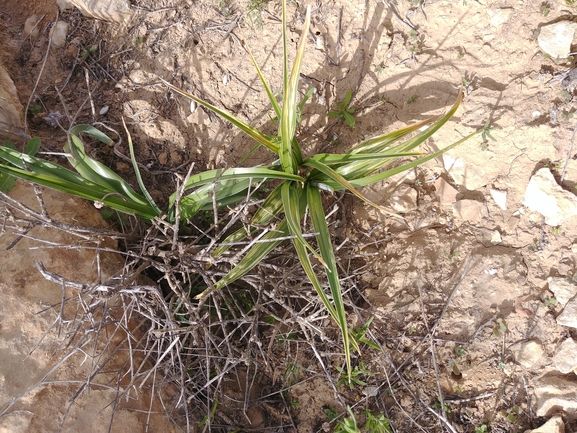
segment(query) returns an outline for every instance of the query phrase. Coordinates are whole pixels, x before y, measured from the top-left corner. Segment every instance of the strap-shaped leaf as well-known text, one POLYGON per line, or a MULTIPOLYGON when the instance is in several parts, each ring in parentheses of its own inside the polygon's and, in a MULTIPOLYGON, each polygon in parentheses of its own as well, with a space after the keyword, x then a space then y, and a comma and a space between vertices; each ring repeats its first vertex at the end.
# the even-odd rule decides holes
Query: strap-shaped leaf
MULTIPOLYGON (((294 154, 292 145, 296 126, 298 107, 297 99, 298 93, 298 84, 304 51, 306 43, 310 21, 310 6, 308 6, 302 35, 300 39, 290 77, 287 79, 288 68, 285 64, 284 91, 281 118, 280 133, 281 139, 279 152, 279 156, 283 170, 288 173, 297 173, 297 166, 302 161, 295 159, 296 155, 294 154)), ((286 21, 283 27, 283 41, 285 52, 285 63, 287 59, 286 46, 286 21)), ((283 17, 286 13, 286 0, 283 0, 283 17)))
POLYGON ((196 102, 210 110, 216 114, 232 123, 236 127, 261 144, 273 152, 278 155, 279 151, 278 147, 273 140, 251 126, 247 124, 228 112, 210 104, 195 96, 182 90, 166 81, 162 80, 163 83, 172 90, 196 102))
POLYGON ((315 231, 317 234, 316 238, 322 256, 328 268, 326 272, 334 305, 334 310, 336 315, 335 319, 341 331, 343 342, 348 375, 350 380, 351 364, 351 357, 350 352, 351 344, 355 345, 357 350, 356 342, 350 339, 341 287, 338 275, 338 270, 331 241, 325 214, 322 205, 322 201, 320 193, 318 189, 310 186, 306 188, 307 199, 309 210, 315 231))

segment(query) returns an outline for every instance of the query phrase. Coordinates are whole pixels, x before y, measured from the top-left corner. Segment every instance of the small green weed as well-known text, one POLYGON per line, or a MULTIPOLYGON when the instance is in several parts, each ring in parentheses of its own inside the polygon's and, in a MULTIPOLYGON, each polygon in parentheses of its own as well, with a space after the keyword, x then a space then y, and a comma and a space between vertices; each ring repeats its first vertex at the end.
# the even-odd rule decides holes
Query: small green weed
POLYGON ((417 95, 413 95, 407 99, 406 104, 409 105, 415 103, 417 101, 418 97, 417 95))
POLYGON ((35 116, 37 114, 42 110, 42 106, 38 104, 34 104, 36 105, 31 106, 28 108, 28 112, 31 116, 35 116))
POLYGON ((487 120, 484 125, 481 134, 483 143, 487 143, 489 139, 493 141, 497 141, 491 134, 491 130, 494 129, 490 127, 490 119, 487 119, 487 120))
POLYGON ((381 65, 377 65, 376 67, 375 65, 374 72, 378 74, 383 72, 385 68, 381 65))
POLYGON ((338 418, 338 413, 337 415, 336 411, 329 407, 325 408, 324 407, 323 411, 327 417, 329 422, 330 422, 338 418))
POLYGON ((506 332, 507 328, 507 327, 503 319, 501 318, 497 318, 497 326, 495 326, 493 330, 493 334, 496 336, 500 336, 501 334, 506 332))
POLYGON ((484 424, 479 427, 475 427, 475 429, 474 433, 486 433, 488 432, 488 428, 486 424, 484 424))
POLYGON ((460 345, 455 347, 454 352, 456 356, 457 357, 461 357, 467 354, 468 353, 466 349, 462 346, 461 347, 460 345))
POLYGON ((369 410, 365 410, 364 415, 366 416, 366 420, 365 429, 367 433, 392 433, 390 426, 391 421, 382 414, 374 414, 369 410))
POLYGON ((355 127, 355 120, 353 116, 355 109, 348 107, 351 101, 352 95, 352 91, 350 90, 346 93, 344 101, 338 104, 338 111, 329 111, 328 114, 330 117, 334 117, 338 120, 344 119, 347 125, 351 127, 355 127))
POLYGON ((549 14, 551 9, 551 5, 549 2, 545 1, 546 2, 542 2, 540 6, 540 13, 543 17, 547 17, 549 14))
POLYGON ((263 25, 262 16, 262 11, 268 8, 269 0, 250 0, 246 7, 247 16, 250 21, 256 29, 261 29, 263 25))
POLYGON ((354 385, 363 386, 367 385, 367 383, 360 379, 360 376, 372 376, 374 375, 371 371, 367 369, 365 364, 362 362, 357 366, 355 366, 353 370, 348 375, 346 370, 338 366, 337 369, 340 373, 341 376, 337 384, 339 386, 344 384, 348 385, 351 390, 354 389, 354 385))
POLYGON ((98 47, 97 45, 93 45, 83 50, 81 54, 82 59, 86 60, 90 55, 96 51, 97 51, 98 47))
POLYGON ((198 425, 199 427, 203 427, 208 424, 209 425, 213 423, 215 414, 219 403, 218 399, 215 399, 209 415, 205 415, 205 416, 198 425))
POLYGON ((356 420, 355 416, 350 407, 347 406, 347 410, 350 416, 345 418, 337 423, 335 427, 334 433, 360 433, 356 420))
POLYGON ((553 309, 555 308, 557 304, 557 300, 553 297, 549 298, 545 298, 542 303, 543 307, 551 309, 553 309))

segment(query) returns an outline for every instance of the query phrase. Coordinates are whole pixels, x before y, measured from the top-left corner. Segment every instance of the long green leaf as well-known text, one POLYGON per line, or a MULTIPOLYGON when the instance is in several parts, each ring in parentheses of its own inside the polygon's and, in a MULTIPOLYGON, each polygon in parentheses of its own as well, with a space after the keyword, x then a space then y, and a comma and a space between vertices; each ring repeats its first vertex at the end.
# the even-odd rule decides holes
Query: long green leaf
POLYGON ((216 114, 232 123, 236 127, 261 144, 273 152, 278 155, 279 151, 278 147, 271 138, 268 137, 256 129, 242 121, 233 115, 196 97, 193 95, 184 91, 164 80, 161 81, 172 90, 196 102, 210 110, 216 114))
POLYGON ((351 365, 351 356, 350 351, 351 345, 351 341, 348 328, 345 309, 341 289, 336 262, 324 211, 322 205, 322 201, 320 193, 318 189, 310 186, 306 188, 307 201, 314 229, 318 233, 316 237, 322 257, 328 267, 327 272, 327 276, 332 297, 336 316, 335 320, 340 328, 343 340, 347 370, 350 381, 351 365))
MULTIPOLYGON (((293 148, 293 140, 296 127, 298 103, 297 105, 298 88, 298 84, 304 51, 306 43, 310 21, 310 5, 307 9, 303 31, 297 50, 295 59, 290 77, 287 79, 286 75, 289 71, 285 69, 283 103, 282 112, 280 122, 280 133, 281 139, 279 152, 279 156, 283 170, 288 173, 297 173, 297 165, 301 163, 301 160, 295 160, 298 157, 293 148)), ((286 13, 286 0, 283 0, 283 17, 286 13)), ((283 35, 286 57, 286 27, 283 35)))

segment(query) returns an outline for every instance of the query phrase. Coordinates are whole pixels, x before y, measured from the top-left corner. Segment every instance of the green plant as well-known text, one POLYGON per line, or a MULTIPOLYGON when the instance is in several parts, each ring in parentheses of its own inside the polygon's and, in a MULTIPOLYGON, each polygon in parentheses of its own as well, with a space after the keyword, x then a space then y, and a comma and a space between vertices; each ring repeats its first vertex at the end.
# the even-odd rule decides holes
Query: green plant
POLYGON ((247 16, 254 26, 259 29, 263 27, 261 26, 263 25, 261 12, 268 8, 268 4, 270 0, 249 0, 249 1, 246 7, 247 16))
POLYGON ((354 389, 354 385, 363 386, 367 385, 367 383, 360 379, 360 376, 372 376, 374 375, 371 371, 367 369, 365 364, 362 362, 357 366, 350 372, 346 371, 340 367, 337 368, 341 375, 340 379, 336 385, 339 386, 344 384, 348 385, 351 390, 354 389))
POLYGON ((38 104, 36 104, 34 105, 29 107, 28 109, 28 113, 32 116, 34 116, 42 110, 42 106, 38 104))
POLYGON ((361 433, 357 425, 356 419, 354 414, 349 406, 347 406, 347 411, 350 416, 345 418, 341 421, 337 422, 335 428, 334 433, 361 433))
POLYGON ((408 105, 412 104, 417 101, 418 97, 417 95, 413 95, 407 99, 406 104, 408 105))
POLYGON ((461 357, 467 354, 467 350, 462 346, 461 347, 460 345, 455 347, 454 352, 456 356, 457 357, 461 357))
POLYGON ((488 428, 486 424, 484 424, 479 427, 476 427, 474 433, 486 433, 488 432, 488 428))
POLYGON ((283 99, 278 102, 253 56, 249 54, 278 119, 277 135, 266 135, 232 115, 164 81, 168 88, 196 102, 228 121, 275 155, 276 161, 268 165, 245 168, 215 169, 191 175, 182 186, 169 197, 168 209, 164 211, 157 206, 144 185, 134 153, 131 137, 127 130, 129 152, 141 194, 137 193, 127 182, 103 164, 87 156, 80 135, 85 134, 109 146, 114 142, 91 125, 78 125, 70 129, 65 147, 67 158, 75 171, 5 146, 0 148, 0 172, 92 201, 99 208, 106 206, 120 212, 137 216, 147 221, 162 216, 168 222, 184 231, 189 221, 202 210, 216 211, 220 208, 246 201, 260 184, 272 182, 274 186, 251 219, 250 224, 230 234, 213 253, 214 259, 222 256, 232 245, 256 234, 257 227, 274 226, 274 230, 267 230, 244 254, 238 263, 222 278, 194 298, 203 298, 210 292, 221 289, 247 274, 284 240, 290 238, 302 266, 318 296, 341 331, 347 374, 351 374, 351 349, 359 351, 359 346, 348 327, 337 266, 323 204, 322 193, 347 190, 363 201, 389 213, 385 208, 372 202, 359 193, 357 188, 376 183, 426 162, 472 137, 477 131, 438 151, 425 155, 414 150, 450 120, 459 106, 463 96, 461 91, 454 105, 446 113, 364 141, 343 154, 319 154, 303 157, 296 135, 298 83, 310 21, 310 7, 306 14, 303 36, 299 42, 293 67, 289 70, 286 3, 282 1, 283 78, 283 99), (303 228, 306 213, 315 234, 316 248, 304 238, 303 228), (325 291, 322 279, 327 282, 330 294, 325 291), (319 263, 315 268, 311 256, 319 263), (407 162, 406 157, 419 157, 407 162))
POLYGON ((557 304, 557 300, 553 297, 549 298, 545 298, 542 303, 542 304, 545 308, 554 309, 557 304))
POLYGON ((344 101, 338 104, 338 111, 329 111, 328 114, 329 116, 334 117, 338 120, 344 119, 347 125, 351 127, 355 127, 355 120, 353 116, 355 109, 348 107, 351 101, 352 95, 352 91, 348 90, 346 94, 344 101))
POLYGON ((387 419, 383 414, 373 414, 370 410, 366 410, 364 414, 366 417, 365 429, 367 433, 392 433, 390 426, 391 420, 387 419))
POLYGON ((483 142, 484 143, 488 142, 488 139, 491 139, 493 141, 497 141, 491 134, 491 130, 494 129, 490 127, 490 118, 489 120, 488 118, 483 127, 481 134, 483 142))
POLYGON ((338 418, 338 413, 337 415, 336 411, 329 407, 325 408, 324 407, 323 411, 327 417, 329 421, 330 422, 338 418))
POLYGON ((97 45, 93 45, 89 47, 84 49, 81 54, 82 59, 86 60, 90 55, 96 51, 97 51, 98 47, 97 45))
POLYGON ((546 2, 542 2, 540 6, 540 12, 543 17, 547 17, 549 14, 551 9, 551 5, 550 3, 545 1, 546 2))
POLYGON ((506 332, 507 328, 507 327, 503 319, 501 318, 497 318, 497 325, 493 330, 493 334, 496 336, 500 336, 501 334, 506 332))

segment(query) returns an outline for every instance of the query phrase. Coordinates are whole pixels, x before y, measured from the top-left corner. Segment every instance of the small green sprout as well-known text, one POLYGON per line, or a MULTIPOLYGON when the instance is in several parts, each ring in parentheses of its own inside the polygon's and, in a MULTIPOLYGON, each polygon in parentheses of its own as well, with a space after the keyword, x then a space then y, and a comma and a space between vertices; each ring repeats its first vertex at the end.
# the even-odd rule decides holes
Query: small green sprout
POLYGON ((407 99, 406 104, 409 105, 415 103, 418 98, 418 96, 417 95, 413 95, 407 99))
POLYGON ((374 414, 369 410, 365 410, 364 414, 366 418, 365 429, 367 433, 392 433, 390 426, 391 420, 387 418, 382 414, 374 414))
POLYGON ((484 424, 479 427, 476 427, 474 433, 486 433, 488 432, 488 428, 486 424, 484 424))
POLYGON ((500 333, 505 333, 507 329, 507 327, 503 319, 501 318, 499 318, 495 321, 497 321, 497 326, 493 329, 493 333, 495 336, 499 336, 502 334, 500 333))
POLYGON ((490 127, 490 119, 487 119, 487 120, 484 125, 481 135, 482 135, 482 139, 484 143, 488 142, 488 139, 491 139, 493 141, 497 141, 490 133, 493 128, 490 127))
POLYGON ((83 50, 81 54, 81 57, 85 60, 93 53, 98 49, 98 47, 97 45, 93 45, 83 50))
POLYGON ((334 433, 361 433, 357 425, 355 416, 349 406, 347 406, 347 410, 350 416, 345 418, 341 421, 339 421, 335 427, 334 433))
POLYGON ((351 127, 355 127, 355 120, 353 116, 355 109, 349 107, 352 97, 352 92, 350 89, 346 94, 343 102, 338 104, 338 111, 329 111, 328 114, 329 116, 334 117, 338 120, 344 119, 347 125, 351 127))

